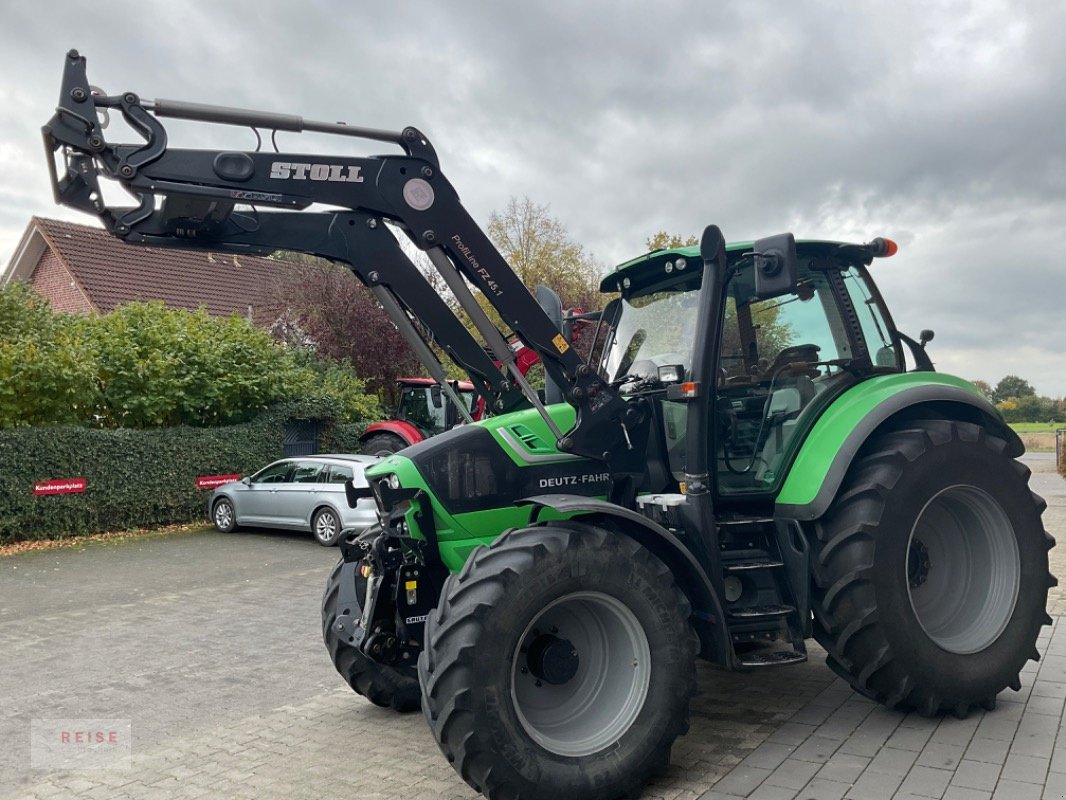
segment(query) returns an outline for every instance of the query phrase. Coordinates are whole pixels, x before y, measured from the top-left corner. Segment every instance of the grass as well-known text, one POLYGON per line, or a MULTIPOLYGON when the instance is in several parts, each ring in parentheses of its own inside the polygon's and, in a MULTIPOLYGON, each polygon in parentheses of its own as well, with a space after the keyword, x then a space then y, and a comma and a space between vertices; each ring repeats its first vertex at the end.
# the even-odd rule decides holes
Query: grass
POLYGON ((1010 423, 1010 427, 1018 433, 1053 433, 1060 428, 1066 428, 1066 422, 1020 422, 1016 423, 1010 423))

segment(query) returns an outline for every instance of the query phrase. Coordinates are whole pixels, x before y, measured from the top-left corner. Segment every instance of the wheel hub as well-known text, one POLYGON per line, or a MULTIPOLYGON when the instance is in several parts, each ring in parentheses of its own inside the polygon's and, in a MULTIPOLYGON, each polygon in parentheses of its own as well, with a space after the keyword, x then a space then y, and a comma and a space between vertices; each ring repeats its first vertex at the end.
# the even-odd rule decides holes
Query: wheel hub
POLYGON ((562 685, 570 681, 577 673, 580 662, 577 650, 569 640, 560 638, 552 634, 542 634, 531 643, 526 657, 529 671, 538 679, 552 685, 562 685))
POLYGON ((928 548, 919 539, 913 539, 909 548, 907 570, 909 586, 913 589, 922 586, 928 578, 930 565, 928 548))

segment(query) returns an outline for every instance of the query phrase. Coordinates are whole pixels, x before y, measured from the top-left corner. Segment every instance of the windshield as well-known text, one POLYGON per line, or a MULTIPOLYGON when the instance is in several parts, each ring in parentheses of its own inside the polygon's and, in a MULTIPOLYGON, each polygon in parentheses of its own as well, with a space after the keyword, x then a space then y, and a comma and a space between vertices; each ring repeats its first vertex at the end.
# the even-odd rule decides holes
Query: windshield
POLYGON ((659 366, 681 364, 689 371, 695 330, 698 289, 688 290, 666 290, 620 300, 620 310, 612 336, 604 352, 603 365, 609 379, 613 381, 628 375, 650 376, 655 375, 659 366))

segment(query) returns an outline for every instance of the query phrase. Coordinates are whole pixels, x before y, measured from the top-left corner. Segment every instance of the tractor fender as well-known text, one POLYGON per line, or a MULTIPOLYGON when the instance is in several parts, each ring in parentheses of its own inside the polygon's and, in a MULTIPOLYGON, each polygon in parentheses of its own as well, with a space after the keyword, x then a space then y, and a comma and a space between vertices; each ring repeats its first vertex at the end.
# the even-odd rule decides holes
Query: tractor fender
POLYGON ((1020 438, 1003 420, 992 404, 969 383, 958 378, 926 372, 886 376, 870 379, 851 388, 829 406, 815 424, 800 448, 776 499, 775 512, 778 517, 809 521, 821 517, 830 506, 853 460, 865 442, 879 430, 911 420, 936 418, 971 422, 980 425, 1007 442, 1007 455, 1018 458, 1025 450, 1020 438))
POLYGON ((398 436, 409 446, 421 442, 425 438, 416 426, 402 420, 390 420, 388 421, 376 422, 370 425, 360 438, 361 443, 377 433, 388 433, 398 436))
POLYGON ((548 494, 529 497, 516 501, 516 505, 531 505, 535 507, 531 515, 530 524, 536 524, 541 510, 548 509, 567 516, 571 520, 586 521, 628 536, 652 552, 666 564, 693 606, 692 618, 701 642, 703 656, 728 668, 733 668, 733 651, 726 626, 722 603, 707 573, 691 552, 673 533, 636 511, 593 497, 563 494, 548 494))

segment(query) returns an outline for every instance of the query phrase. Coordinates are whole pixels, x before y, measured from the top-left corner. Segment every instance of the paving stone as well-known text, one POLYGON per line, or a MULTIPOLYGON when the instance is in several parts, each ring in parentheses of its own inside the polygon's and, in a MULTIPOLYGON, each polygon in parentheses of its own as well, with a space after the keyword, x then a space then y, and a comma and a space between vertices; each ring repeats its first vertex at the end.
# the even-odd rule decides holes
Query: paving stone
POLYGON ((852 787, 851 783, 840 782, 815 778, 797 794, 797 798, 804 800, 841 800, 852 787))
POLYGON ((991 791, 979 790, 956 786, 950 786, 943 796, 942 800, 990 800, 992 793, 991 791))
POLYGON ((972 714, 969 718, 962 720, 951 717, 945 717, 931 737, 931 742, 938 743, 960 745, 966 745, 973 737, 980 724, 984 718, 984 714, 972 714))
POLYGON ((952 785, 973 789, 978 789, 991 792, 995 787, 999 777, 1001 769, 999 765, 980 761, 962 760, 951 780, 952 785))
POLYGON ((792 800, 797 797, 798 790, 775 786, 764 783, 748 796, 747 800, 792 800))
POLYGON ((945 791, 953 775, 952 771, 922 766, 914 766, 907 775, 900 787, 900 792, 908 793, 933 798, 940 798, 945 791))
POLYGON ((992 796, 992 800, 1041 800, 1042 792, 1042 786, 1036 784, 1019 782, 1010 780, 1000 780, 992 796))
POLYGON ((772 770, 756 767, 749 767, 742 764, 736 767, 713 787, 721 793, 737 795, 743 797, 750 793, 763 782, 771 774, 772 770))
POLYGON ((766 780, 766 784, 799 790, 809 782, 822 766, 815 762, 805 761, 789 758, 780 765, 766 780))
POLYGON ((911 750, 917 752, 921 751, 929 740, 932 734, 932 729, 926 729, 906 727, 900 725, 893 733, 886 742, 887 746, 898 749, 911 750))
POLYGON ((1010 746, 1010 741, 975 736, 968 746, 964 756, 965 759, 997 764, 1001 765, 1005 762, 1010 746))
POLYGON ((1066 797, 1066 774, 1060 773, 1049 773, 1045 782, 1043 798, 1050 800, 1053 798, 1056 800, 1061 800, 1066 797))
POLYGON ((961 761, 966 750, 966 746, 932 741, 922 750, 916 762, 918 765, 936 768, 953 770, 961 761))
POLYGON ((1066 697, 1062 696, 1055 697, 1047 696, 1041 696, 1035 694, 1037 687, 1034 687, 1034 694, 1030 698, 1026 706, 1026 713, 1030 712, 1040 714, 1054 716, 1056 719, 1061 718, 1066 697))
POLYGON ((769 742, 764 742, 742 761, 742 765, 773 770, 783 762, 796 748, 792 746, 769 742))
POLYGON ((903 776, 908 773, 919 755, 915 752, 885 747, 875 756, 867 769, 872 772, 880 772, 903 776))
POLYGON ((840 745, 840 740, 812 736, 792 753, 791 758, 818 763, 825 763, 840 745))
POLYGON ((846 800, 889 800, 894 797, 903 779, 903 775, 893 775, 882 773, 865 772, 855 783, 846 795, 846 800))
POLYGON ((1012 753, 1008 756, 1001 772, 1001 779, 1031 783, 1043 784, 1048 771, 1050 759, 1038 757, 1028 756, 1012 753))
POLYGON ((838 752, 872 758, 886 745, 887 736, 883 733, 872 734, 857 732, 842 742, 838 752))
POLYGON ((767 741, 772 742, 789 745, 797 745, 801 744, 813 733, 817 726, 793 722, 787 722, 783 724, 768 737, 767 741))
POLYGON ((850 784, 854 783, 871 762, 871 758, 842 753, 838 751, 821 767, 817 774, 818 779, 843 782, 850 784))

